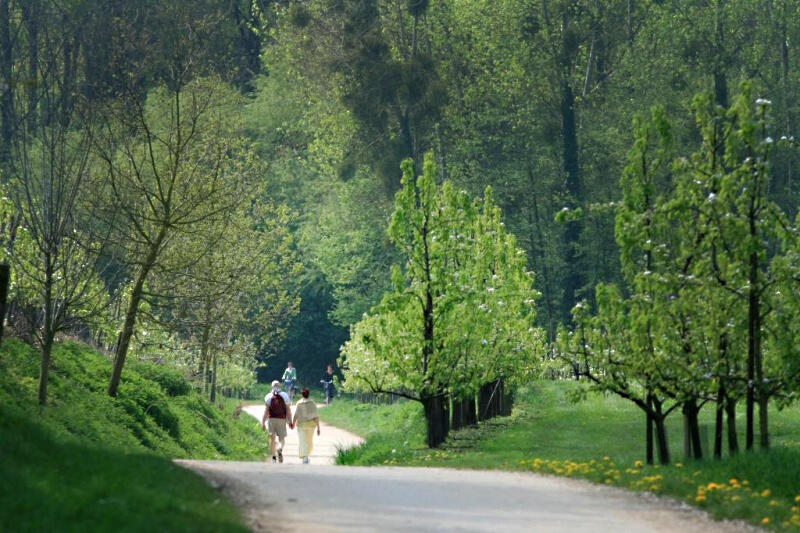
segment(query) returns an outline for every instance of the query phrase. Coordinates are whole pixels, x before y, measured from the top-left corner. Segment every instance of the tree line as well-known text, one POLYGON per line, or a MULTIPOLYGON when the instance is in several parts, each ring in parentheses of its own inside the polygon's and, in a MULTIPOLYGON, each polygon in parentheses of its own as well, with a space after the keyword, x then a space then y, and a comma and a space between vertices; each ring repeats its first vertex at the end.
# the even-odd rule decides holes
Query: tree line
POLYGON ((246 27, 240 19, 226 18, 241 7, 210 2, 189 6, 179 2, 34 2, 0 2, 1 154, 4 258, 10 266, 9 322, 18 335, 37 343, 43 352, 37 398, 45 404, 53 343, 59 335, 76 335, 113 353, 107 394, 118 394, 127 355, 167 360, 200 378, 212 402, 215 398, 220 375, 228 388, 250 386, 258 351, 273 352, 285 334, 285 325, 298 309, 297 292, 283 282, 299 268, 287 228, 288 210, 266 197, 262 180, 265 166, 243 128, 243 91, 259 69, 247 70, 258 50, 248 50, 234 30, 246 27))

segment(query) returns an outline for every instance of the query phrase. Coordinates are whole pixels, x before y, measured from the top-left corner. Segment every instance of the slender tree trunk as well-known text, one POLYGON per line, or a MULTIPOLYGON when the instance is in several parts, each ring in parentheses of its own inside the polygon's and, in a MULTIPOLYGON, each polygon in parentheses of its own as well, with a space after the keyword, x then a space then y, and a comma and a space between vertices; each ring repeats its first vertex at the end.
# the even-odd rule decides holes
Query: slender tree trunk
POLYGON ((3 263, 5 264, 0 264, 0 344, 2 343, 6 316, 7 312, 7 308, 8 292, 10 280, 10 265, 3 263))
POLYGON ((211 358, 211 379, 209 399, 212 404, 216 401, 217 383, 217 355, 215 351, 211 358))
MULTIPOLYGON (((752 450, 754 443, 754 413, 756 378, 756 369, 759 345, 758 341, 760 325, 759 320, 759 300, 757 291, 758 275, 758 259, 757 254, 751 252, 749 262, 750 266, 748 279, 749 283, 748 306, 748 342, 747 375, 746 416, 746 450, 752 450)), ((753 232, 754 224, 751 219, 751 236, 753 232)))
POLYGON ((736 427, 736 400, 728 396, 725 405, 727 420, 727 431, 729 455, 733 455, 737 454, 739 449, 737 432, 736 427))
MULTIPOLYGON (((579 150, 575 112, 575 95, 572 87, 565 79, 562 84, 562 97, 561 108, 563 143, 563 165, 566 176, 566 189, 569 196, 570 207, 576 208, 582 197, 582 182, 579 161, 579 150)), ((567 221, 564 236, 565 255, 564 259, 567 272, 564 281, 564 318, 567 322, 571 322, 571 309, 577 303, 578 293, 583 284, 583 275, 580 261, 579 240, 582 230, 581 220, 567 221)))
POLYGON ((716 400, 715 409, 715 420, 714 443, 714 449, 713 454, 715 459, 720 459, 722 456, 724 416, 725 397, 726 397, 724 384, 720 383, 716 400))
MULTIPOLYGON (((653 429, 654 431, 653 417, 651 411, 645 411, 646 419, 646 463, 652 465, 654 462, 654 450, 653 429)), ((648 393, 646 400, 647 406, 649 410, 652 410, 653 404, 652 394, 648 393)))
POLYGON ((10 25, 11 21, 10 0, 0 0, 0 177, 5 183, 9 178, 7 172, 10 162, 10 150, 14 129, 13 88, 12 72, 13 58, 13 48, 10 25))
POLYGON ((37 92, 39 76, 38 71, 39 31, 39 0, 29 0, 27 4, 23 4, 23 15, 25 20, 28 36, 28 66, 27 117, 28 129, 33 132, 37 124, 37 111, 38 99, 37 92))
POLYGON ((136 279, 131 295, 119 341, 107 393, 114 398, 117 394, 120 380, 130 342, 133 332, 140 302, 143 295, 144 283, 149 273, 155 264, 161 244, 166 236, 166 227, 162 227, 148 254, 136 279))

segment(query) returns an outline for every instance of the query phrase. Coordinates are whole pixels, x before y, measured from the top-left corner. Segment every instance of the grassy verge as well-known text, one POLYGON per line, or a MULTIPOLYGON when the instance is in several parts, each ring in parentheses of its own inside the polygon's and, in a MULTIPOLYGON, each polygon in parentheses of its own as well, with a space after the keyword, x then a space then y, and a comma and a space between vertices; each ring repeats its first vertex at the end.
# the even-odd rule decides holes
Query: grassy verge
MULTIPOLYGON (((591 394, 582 403, 574 404, 567 397, 576 384, 569 382, 542 382, 519 392, 512 417, 496 419, 472 429, 455 432, 444 446, 434 451, 424 447, 421 407, 414 403, 401 403, 390 407, 341 401, 320 413, 324 419, 366 437, 368 441, 362 446, 340 454, 339 461, 344 464, 388 464, 519 470, 590 479, 595 482, 672 496, 706 509, 716 518, 738 518, 776 530, 800 531, 800 437, 800 408, 771 412, 773 448, 769 453, 746 453, 720 460, 685 461, 681 455, 682 437, 680 416, 673 416, 668 425, 673 464, 667 467, 643 465, 644 418, 636 408, 617 398, 591 394)), ((707 431, 706 451, 713 434, 710 409, 705 411, 702 422, 707 431)))
POLYGON ((264 438, 256 424, 232 418, 232 408, 213 406, 192 390, 181 376, 162 367, 134 363, 127 366, 117 399, 104 394, 111 365, 105 357, 78 343, 63 343, 54 349, 48 407, 37 406, 36 395, 39 354, 21 342, 9 338, 0 349, 0 479, 0 531, 132 531, 155 530, 184 531, 245 531, 236 509, 197 476, 172 464, 170 457, 258 459, 265 455, 264 438))

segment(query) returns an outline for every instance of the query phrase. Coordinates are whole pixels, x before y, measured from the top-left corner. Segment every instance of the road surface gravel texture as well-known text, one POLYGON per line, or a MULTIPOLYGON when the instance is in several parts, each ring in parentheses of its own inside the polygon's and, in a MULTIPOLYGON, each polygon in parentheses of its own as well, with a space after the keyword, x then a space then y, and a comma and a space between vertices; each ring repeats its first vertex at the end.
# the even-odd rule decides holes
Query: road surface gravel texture
MULTIPOLYGON (((290 430, 285 463, 181 460, 176 462, 199 473, 215 487, 224 491, 242 510, 247 525, 257 532, 439 532, 669 532, 692 533, 759 531, 741 522, 715 522, 703 511, 675 501, 593 484, 584 481, 517 472, 462 470, 436 468, 332 466, 336 446, 357 444, 361 439, 342 430, 325 425, 316 441, 312 464, 297 464, 295 432, 290 430)), ((258 406, 247 409, 259 421, 264 408, 258 406)))

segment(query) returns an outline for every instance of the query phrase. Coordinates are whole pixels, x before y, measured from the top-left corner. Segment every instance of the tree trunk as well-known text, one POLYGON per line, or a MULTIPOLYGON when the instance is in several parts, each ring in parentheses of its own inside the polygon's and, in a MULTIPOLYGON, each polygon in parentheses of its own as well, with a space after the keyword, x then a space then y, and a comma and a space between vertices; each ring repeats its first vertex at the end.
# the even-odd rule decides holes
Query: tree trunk
POLYGON ((210 388, 209 399, 212 404, 216 401, 217 370, 217 356, 215 352, 211 357, 212 362, 211 367, 211 381, 210 388))
POLYGON ((684 423, 684 454, 687 459, 702 459, 703 454, 699 431, 698 414, 699 410, 697 406, 696 400, 690 400, 685 403, 683 407, 684 423))
POLYGON ((145 280, 156 261, 161 244, 166 235, 166 228, 162 227, 145 260, 133 287, 122 330, 120 336, 107 393, 114 398, 117 393, 127 353, 133 333, 139 305, 142 297, 145 280))
POLYGON ((758 401, 759 413, 760 447, 763 449, 768 449, 770 445, 768 419, 768 404, 769 398, 763 392, 758 401))
POLYGON ((668 441, 665 424, 665 418, 662 416, 656 416, 654 419, 659 462, 662 465, 666 465, 670 463, 670 456, 669 452, 668 441))
POLYGON ((496 389, 497 385, 497 381, 493 381, 482 385, 479 391, 479 411, 478 415, 480 420, 488 420, 498 415, 496 408, 497 404, 495 398, 497 394, 496 389))
MULTIPOLYGON (((652 413, 649 411, 645 411, 646 417, 646 463, 652 465, 654 462, 653 419, 652 413)), ((647 393, 646 401, 648 409, 652 410, 653 404, 652 394, 647 393)))
MULTIPOLYGON (((579 154, 575 113, 575 97, 573 89, 568 82, 564 81, 562 85, 562 98, 561 107, 563 142, 563 166, 566 176, 566 189, 569 196, 570 207, 577 207, 582 195, 582 185, 578 158, 579 154)), ((583 284, 583 275, 579 260, 579 240, 582 229, 581 220, 567 221, 564 235, 565 257, 564 259, 567 271, 564 281, 564 318, 567 323, 571 322, 571 309, 577 303, 578 293, 583 284)))
POLYGON ((738 445, 738 437, 736 429, 736 400, 729 397, 726 401, 725 407, 727 418, 727 430, 729 455, 734 455, 738 453, 739 446, 738 445))
POLYGON ((453 430, 460 430, 463 426, 463 420, 464 416, 462 410, 463 404, 462 400, 453 399, 452 404, 452 422, 451 426, 453 430))
POLYGON ((461 406, 463 417, 463 424, 465 427, 470 426, 474 426, 477 422, 477 417, 475 401, 474 395, 461 400, 461 406))
POLYGON ((7 307, 8 293, 10 278, 10 265, 3 263, 5 264, 0 264, 0 344, 2 343, 4 331, 5 319, 7 312, 7 307))
POLYGON ((38 100, 37 91, 39 83, 38 65, 39 39, 39 0, 29 0, 28 4, 23 4, 22 8, 28 35, 28 66, 27 117, 28 129, 33 132, 37 124, 37 110, 38 100))
MULTIPOLYGON (((748 342, 747 375, 746 416, 746 450, 752 450, 754 442, 754 411, 756 380, 756 370, 759 346, 759 301, 757 289, 758 279, 758 257, 756 253, 751 253, 749 260, 749 273, 748 280, 749 284, 748 303, 748 342)), ((753 237, 755 226, 751 216, 750 227, 750 232, 753 237)))
POLYGON ((720 459, 722 456, 724 415, 725 393, 725 389, 724 384, 720 383, 716 400, 715 409, 715 420, 714 443, 714 449, 713 454, 715 459, 720 459))
POLYGON ((53 341, 53 337, 46 333, 42 347, 42 354, 39 379, 38 394, 38 401, 40 405, 46 405, 47 401, 47 396, 49 373, 53 341))
POLYGON ((442 395, 437 395, 422 399, 426 421, 427 439, 427 443, 430 448, 434 448, 443 443, 447 436, 449 429, 449 415, 447 407, 447 398, 442 395))
POLYGON ((0 0, 0 177, 6 183, 8 179, 7 171, 10 161, 10 149, 13 136, 14 126, 13 93, 12 68, 13 60, 13 46, 10 26, 11 22, 9 0, 0 0))

